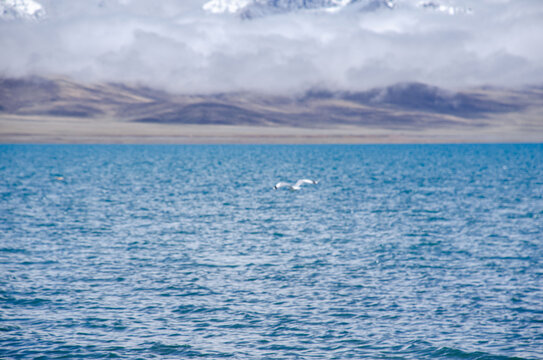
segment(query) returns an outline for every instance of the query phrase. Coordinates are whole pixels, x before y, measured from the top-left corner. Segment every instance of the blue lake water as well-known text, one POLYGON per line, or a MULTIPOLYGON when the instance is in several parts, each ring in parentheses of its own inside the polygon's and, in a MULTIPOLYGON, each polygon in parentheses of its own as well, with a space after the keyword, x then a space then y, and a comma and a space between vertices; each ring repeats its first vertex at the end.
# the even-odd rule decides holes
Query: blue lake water
POLYGON ((110 358, 155 359, 207 358, 266 359, 543 359, 543 145, 283 146, 0 146, 0 359, 110 358), (275 182, 317 178, 320 184, 304 186, 300 191, 272 190, 275 182))

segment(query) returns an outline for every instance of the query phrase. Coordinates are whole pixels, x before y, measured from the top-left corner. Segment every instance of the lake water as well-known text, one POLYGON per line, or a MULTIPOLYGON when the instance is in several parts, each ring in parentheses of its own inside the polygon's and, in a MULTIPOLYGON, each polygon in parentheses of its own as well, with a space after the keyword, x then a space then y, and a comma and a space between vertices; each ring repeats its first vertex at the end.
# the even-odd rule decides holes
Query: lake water
POLYGON ((264 359, 543 359, 543 145, 266 146, 1 146, 0 151, 0 359, 112 358, 153 359, 211 358, 264 359), (273 190, 274 183, 302 178, 319 179, 318 185, 306 185, 299 191, 273 190))

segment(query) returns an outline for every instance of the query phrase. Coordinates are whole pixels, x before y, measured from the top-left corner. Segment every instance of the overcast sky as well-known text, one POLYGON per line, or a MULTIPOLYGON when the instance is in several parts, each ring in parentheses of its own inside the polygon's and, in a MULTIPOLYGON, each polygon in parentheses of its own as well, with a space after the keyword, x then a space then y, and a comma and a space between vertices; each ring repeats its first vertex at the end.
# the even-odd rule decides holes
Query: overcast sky
POLYGON ((418 81, 451 89, 485 85, 518 86, 543 83, 543 0, 487 0, 462 1, 444 0, 443 5, 471 7, 471 13, 450 14, 415 6, 419 1, 397 0, 395 9, 382 8, 372 12, 361 12, 357 7, 347 7, 338 12, 300 11, 245 20, 234 14, 213 14, 205 12, 202 7, 206 0, 163 0, 155 2, 147 0, 39 0, 48 15, 40 21, 0 20, 0 75, 17 76, 32 74, 59 74, 90 81, 127 81, 184 93, 237 91, 246 90, 280 92, 301 91, 313 87, 350 90, 360 90, 407 81, 418 81))

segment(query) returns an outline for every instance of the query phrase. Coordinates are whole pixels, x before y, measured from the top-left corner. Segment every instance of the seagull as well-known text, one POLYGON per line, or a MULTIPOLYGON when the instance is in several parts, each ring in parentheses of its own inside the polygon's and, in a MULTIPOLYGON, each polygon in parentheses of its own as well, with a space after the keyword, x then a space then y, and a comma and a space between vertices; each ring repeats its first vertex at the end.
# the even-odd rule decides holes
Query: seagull
POLYGON ((293 186, 289 183, 285 182, 280 182, 275 185, 274 188, 276 190, 282 187, 287 187, 291 190, 300 190, 302 184, 318 184, 318 181, 307 179, 299 179, 293 186))

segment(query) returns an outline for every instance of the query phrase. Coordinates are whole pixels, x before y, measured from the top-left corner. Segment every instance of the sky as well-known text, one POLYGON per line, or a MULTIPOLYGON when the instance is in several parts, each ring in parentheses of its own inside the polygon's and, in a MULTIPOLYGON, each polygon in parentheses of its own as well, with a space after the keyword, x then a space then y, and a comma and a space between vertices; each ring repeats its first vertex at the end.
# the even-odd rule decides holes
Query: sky
POLYGON ((420 82, 449 89, 489 86, 518 87, 543 84, 543 0, 484 0, 464 1, 444 0, 438 3, 469 10, 452 15, 434 8, 423 8, 416 0, 396 0, 395 8, 382 7, 374 11, 362 11, 360 6, 351 5, 334 12, 310 10, 288 12, 246 19, 235 13, 212 13, 203 9, 208 0, 162 0, 158 2, 142 0, 35 0, 43 6, 46 15, 41 20, 0 19, 0 75, 12 77, 29 75, 68 76, 81 81, 99 82, 106 81, 134 83, 180 93, 208 93, 242 91, 281 93, 301 92, 312 88, 358 91, 405 82, 420 82))

